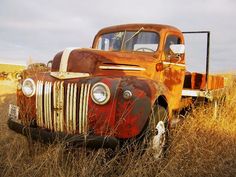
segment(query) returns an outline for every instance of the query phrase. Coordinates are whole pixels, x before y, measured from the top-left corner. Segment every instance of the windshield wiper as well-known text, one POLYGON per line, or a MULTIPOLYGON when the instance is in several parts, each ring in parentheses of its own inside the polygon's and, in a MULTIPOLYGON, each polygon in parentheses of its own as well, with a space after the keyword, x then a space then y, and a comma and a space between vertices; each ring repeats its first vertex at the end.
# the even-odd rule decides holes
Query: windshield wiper
MULTIPOLYGON (((123 40, 122 42, 121 49, 123 49, 123 46, 126 45, 127 41, 128 42, 141 32, 143 29, 144 31, 144 27, 141 27, 138 31, 133 34, 130 38, 125 41, 123 40)), ((124 37, 125 37, 125 36, 124 35, 124 37)))

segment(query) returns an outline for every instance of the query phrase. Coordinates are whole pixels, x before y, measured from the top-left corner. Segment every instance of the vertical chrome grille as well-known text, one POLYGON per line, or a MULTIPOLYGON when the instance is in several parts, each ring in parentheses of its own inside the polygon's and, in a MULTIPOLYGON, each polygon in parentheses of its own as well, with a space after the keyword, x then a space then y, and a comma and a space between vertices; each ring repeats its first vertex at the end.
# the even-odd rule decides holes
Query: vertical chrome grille
POLYGON ((59 82, 54 82, 53 87, 53 114, 54 130, 57 131, 64 131, 64 82, 57 81, 59 82))
POLYGON ((36 102, 36 110, 37 120, 36 118, 37 125, 42 126, 40 127, 44 127, 43 116, 43 106, 42 108, 43 104, 42 106, 43 94, 43 82, 41 81, 37 81, 37 87, 36 102))
POLYGON ((87 122, 88 106, 88 101, 90 90, 91 85, 89 84, 82 84, 81 87, 80 92, 80 96, 79 113, 79 133, 87 133, 87 122))
POLYGON ((67 132, 74 133, 75 133, 76 129, 76 110, 77 104, 76 106, 77 94, 77 84, 75 84, 71 83, 73 84, 68 84, 67 88, 66 111, 66 122, 67 132))
POLYGON ((36 104, 36 109, 37 119, 36 121, 38 126, 43 127, 55 131, 71 133, 77 133, 75 132, 86 134, 88 129, 87 127, 88 125, 87 121, 88 111, 88 103, 90 92, 91 84, 81 84, 80 89, 77 83, 70 83, 66 85, 63 81, 58 81, 53 83, 49 82, 37 81, 36 104))
POLYGON ((52 108, 51 101, 51 97, 52 83, 50 82, 46 82, 44 88, 44 115, 45 127, 49 129, 50 129, 54 128, 52 126, 52 111, 51 113, 52 108))

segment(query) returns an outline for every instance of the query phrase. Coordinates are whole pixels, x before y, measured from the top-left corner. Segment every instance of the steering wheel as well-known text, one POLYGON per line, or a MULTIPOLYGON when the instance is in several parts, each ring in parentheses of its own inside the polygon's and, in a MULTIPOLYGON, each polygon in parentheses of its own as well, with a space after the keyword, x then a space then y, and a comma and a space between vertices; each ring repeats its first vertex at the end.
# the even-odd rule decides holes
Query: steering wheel
POLYGON ((145 50, 152 52, 155 52, 155 50, 145 47, 142 47, 138 48, 134 51, 140 51, 145 52, 145 50))
POLYGON ((145 50, 152 52, 155 52, 155 50, 149 48, 141 47, 142 48, 138 48, 134 51, 140 51, 145 52, 145 50))

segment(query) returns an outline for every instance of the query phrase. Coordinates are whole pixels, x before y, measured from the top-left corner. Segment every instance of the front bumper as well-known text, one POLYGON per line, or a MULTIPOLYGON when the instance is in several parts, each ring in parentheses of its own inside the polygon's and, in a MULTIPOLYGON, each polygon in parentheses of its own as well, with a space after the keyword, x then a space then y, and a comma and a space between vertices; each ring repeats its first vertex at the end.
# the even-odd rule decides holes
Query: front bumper
POLYGON ((17 122, 12 119, 8 119, 8 127, 18 133, 22 134, 27 137, 34 140, 38 140, 44 143, 52 143, 55 141, 64 142, 68 145, 70 145, 74 147, 87 146, 85 147, 96 148, 108 148, 115 149, 119 143, 119 142, 118 138, 107 136, 108 137, 87 135, 88 136, 81 135, 77 135, 67 134, 60 132, 51 132, 41 128, 36 128, 22 125, 22 124, 17 122))

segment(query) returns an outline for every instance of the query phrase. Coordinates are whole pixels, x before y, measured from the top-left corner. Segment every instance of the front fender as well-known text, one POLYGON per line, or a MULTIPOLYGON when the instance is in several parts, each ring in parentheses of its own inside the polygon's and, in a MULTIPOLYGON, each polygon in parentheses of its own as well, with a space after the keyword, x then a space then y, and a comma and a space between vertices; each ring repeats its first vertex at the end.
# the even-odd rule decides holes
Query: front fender
POLYGON ((119 87, 119 91, 117 97, 117 102, 115 116, 116 125, 115 128, 115 136, 119 138, 131 138, 136 136, 140 134, 144 127, 147 121, 151 111, 152 106, 158 97, 158 95, 162 95, 166 93, 166 89, 163 84, 155 82, 155 81, 144 78, 132 77, 126 77, 121 79, 119 87), (123 98, 123 92, 126 90, 130 90, 133 94, 131 99, 127 100, 123 98))

